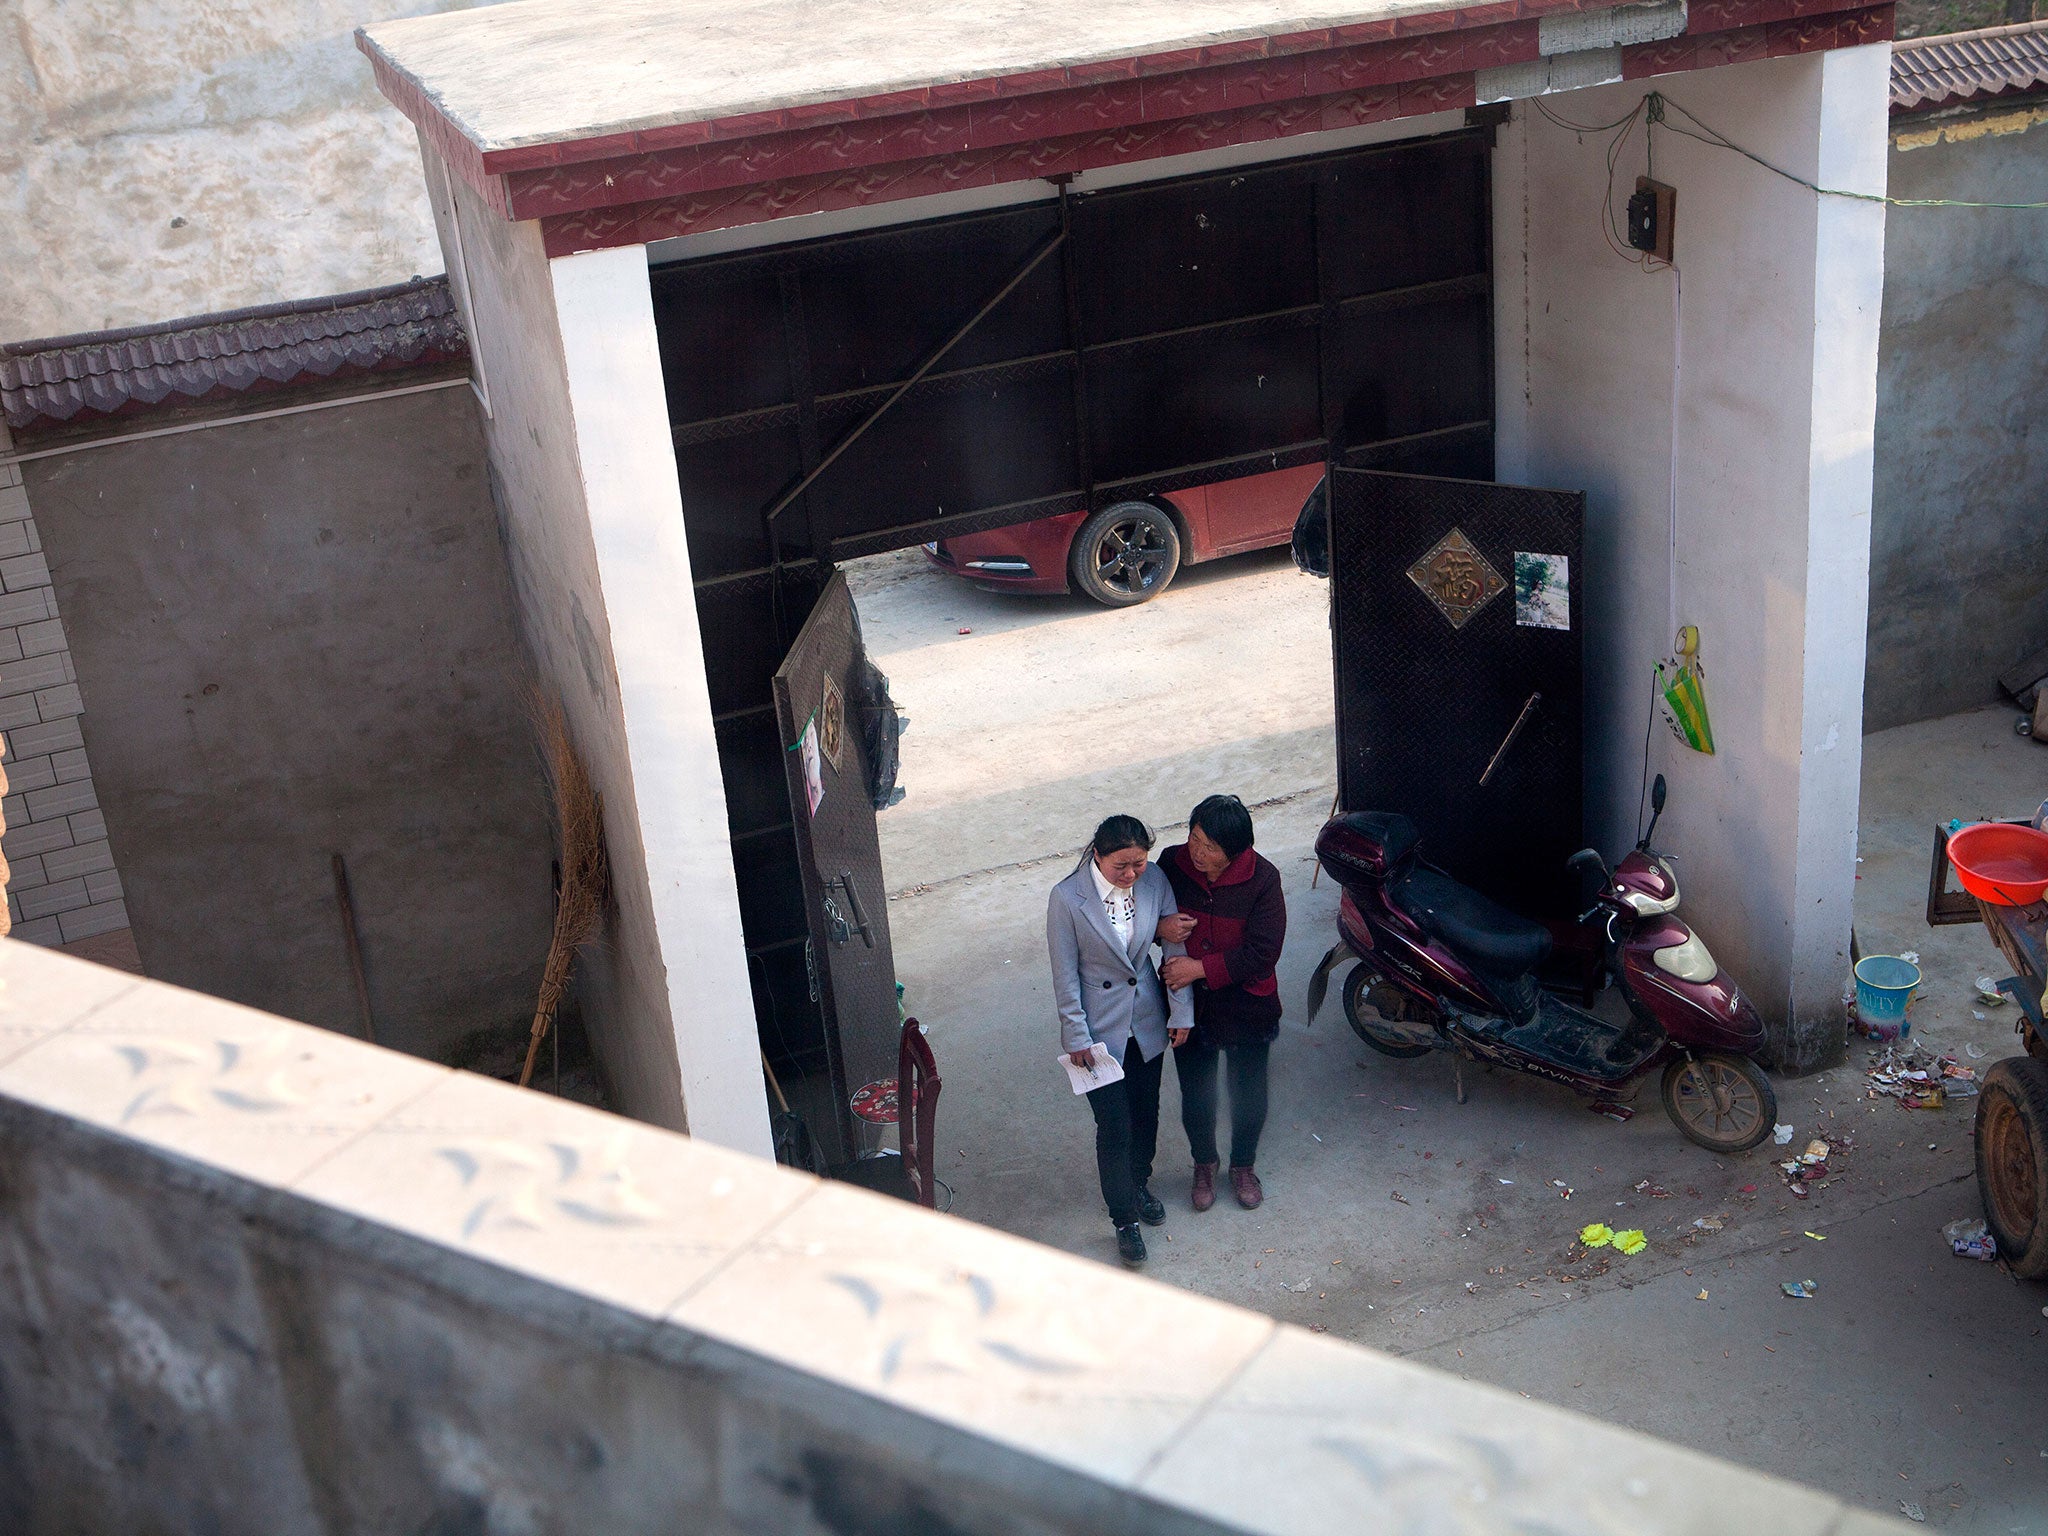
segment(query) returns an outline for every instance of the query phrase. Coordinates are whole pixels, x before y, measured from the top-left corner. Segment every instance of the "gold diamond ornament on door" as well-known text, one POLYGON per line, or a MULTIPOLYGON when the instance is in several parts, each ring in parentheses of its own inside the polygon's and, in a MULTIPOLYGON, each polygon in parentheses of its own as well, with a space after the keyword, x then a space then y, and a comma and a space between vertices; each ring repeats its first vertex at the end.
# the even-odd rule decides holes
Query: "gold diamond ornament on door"
POLYGON ((1410 566, 1406 574, 1454 628, 1459 630, 1478 612, 1507 589, 1507 582, 1456 526, 1410 566))

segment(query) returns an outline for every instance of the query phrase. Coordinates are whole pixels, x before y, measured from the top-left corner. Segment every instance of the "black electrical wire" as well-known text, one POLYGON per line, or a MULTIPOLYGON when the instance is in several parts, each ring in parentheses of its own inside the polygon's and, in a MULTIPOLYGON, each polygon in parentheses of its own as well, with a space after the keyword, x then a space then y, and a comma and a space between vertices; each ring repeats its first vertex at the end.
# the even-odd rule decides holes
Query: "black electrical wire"
MULTIPOLYGON (((2048 210, 2048 202, 1992 202, 1939 198, 1906 198, 1826 187, 1778 166, 1737 143, 1661 92, 1648 92, 1630 113, 1610 124, 1597 126, 1578 124, 1561 117, 1538 98, 1533 102, 1540 114, 1555 125, 1581 135, 1619 131, 1609 147, 1609 184, 1605 211, 1611 228, 1614 166, 1620 149, 1639 114, 1646 116, 1646 138, 1653 143, 1655 129, 1660 127, 1708 146, 1737 154, 1767 171, 1822 196, 1838 197, 1896 207, 1938 207, 2019 210, 2048 210), (1671 111, 1681 115, 1691 127, 1669 120, 1671 111)), ((1630 256, 1640 264, 1649 265, 1639 256, 1630 256)))

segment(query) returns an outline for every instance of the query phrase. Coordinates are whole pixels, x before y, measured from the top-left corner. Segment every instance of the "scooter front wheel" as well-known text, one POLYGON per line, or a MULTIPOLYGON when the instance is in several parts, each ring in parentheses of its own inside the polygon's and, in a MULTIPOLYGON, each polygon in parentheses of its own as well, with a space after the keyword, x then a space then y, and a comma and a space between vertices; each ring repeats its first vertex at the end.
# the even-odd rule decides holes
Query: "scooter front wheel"
POLYGON ((1662 1097, 1668 1115, 1687 1138, 1715 1153, 1734 1154, 1759 1144, 1774 1126, 1777 1110, 1775 1093, 1761 1068, 1745 1057, 1719 1053, 1701 1053, 1669 1063, 1662 1077, 1662 1097))
POLYGON ((1386 1020, 1367 998, 1367 994, 1381 979, 1361 963, 1353 967, 1346 981, 1343 997, 1345 1015, 1355 1034, 1369 1046, 1391 1057, 1409 1060, 1426 1054, 1434 1047, 1423 1040, 1418 1040, 1409 1030, 1427 1028, 1419 1024, 1409 1025, 1386 1020))

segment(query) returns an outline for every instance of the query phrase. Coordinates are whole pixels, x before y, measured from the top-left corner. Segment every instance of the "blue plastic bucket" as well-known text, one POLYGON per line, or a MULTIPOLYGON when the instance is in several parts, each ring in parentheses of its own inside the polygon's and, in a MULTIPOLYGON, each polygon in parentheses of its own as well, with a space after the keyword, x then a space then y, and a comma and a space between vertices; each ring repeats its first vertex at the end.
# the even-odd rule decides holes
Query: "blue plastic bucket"
POLYGON ((1855 968, 1858 1015, 1867 1033, 1878 1039, 1889 1039, 1908 1032, 1907 1008, 1923 976, 1918 966, 1901 958, 1892 956, 1870 956, 1858 963, 1855 968))

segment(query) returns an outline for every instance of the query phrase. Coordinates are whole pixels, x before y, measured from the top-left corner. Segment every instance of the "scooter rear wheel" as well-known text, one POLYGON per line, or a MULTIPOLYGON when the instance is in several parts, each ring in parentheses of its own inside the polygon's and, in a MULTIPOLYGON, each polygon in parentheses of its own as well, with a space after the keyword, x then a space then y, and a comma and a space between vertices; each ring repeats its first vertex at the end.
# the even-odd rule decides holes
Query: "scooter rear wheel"
POLYGON ((1662 1077, 1662 1097, 1668 1115, 1686 1137, 1711 1151, 1729 1155, 1759 1144, 1771 1130, 1778 1114, 1774 1090, 1760 1067, 1748 1058, 1715 1052, 1677 1059, 1668 1065, 1662 1077))
MULTIPOLYGON (((1346 981, 1343 996, 1344 1011, 1350 1026, 1360 1039, 1376 1050, 1395 1058, 1410 1059, 1427 1054, 1433 1047, 1417 1040, 1400 1024, 1385 1020, 1374 1006, 1366 1000, 1366 994, 1380 978, 1361 963, 1353 967, 1346 981)), ((1420 1029, 1427 1027, 1417 1024, 1409 1027, 1420 1029)))

